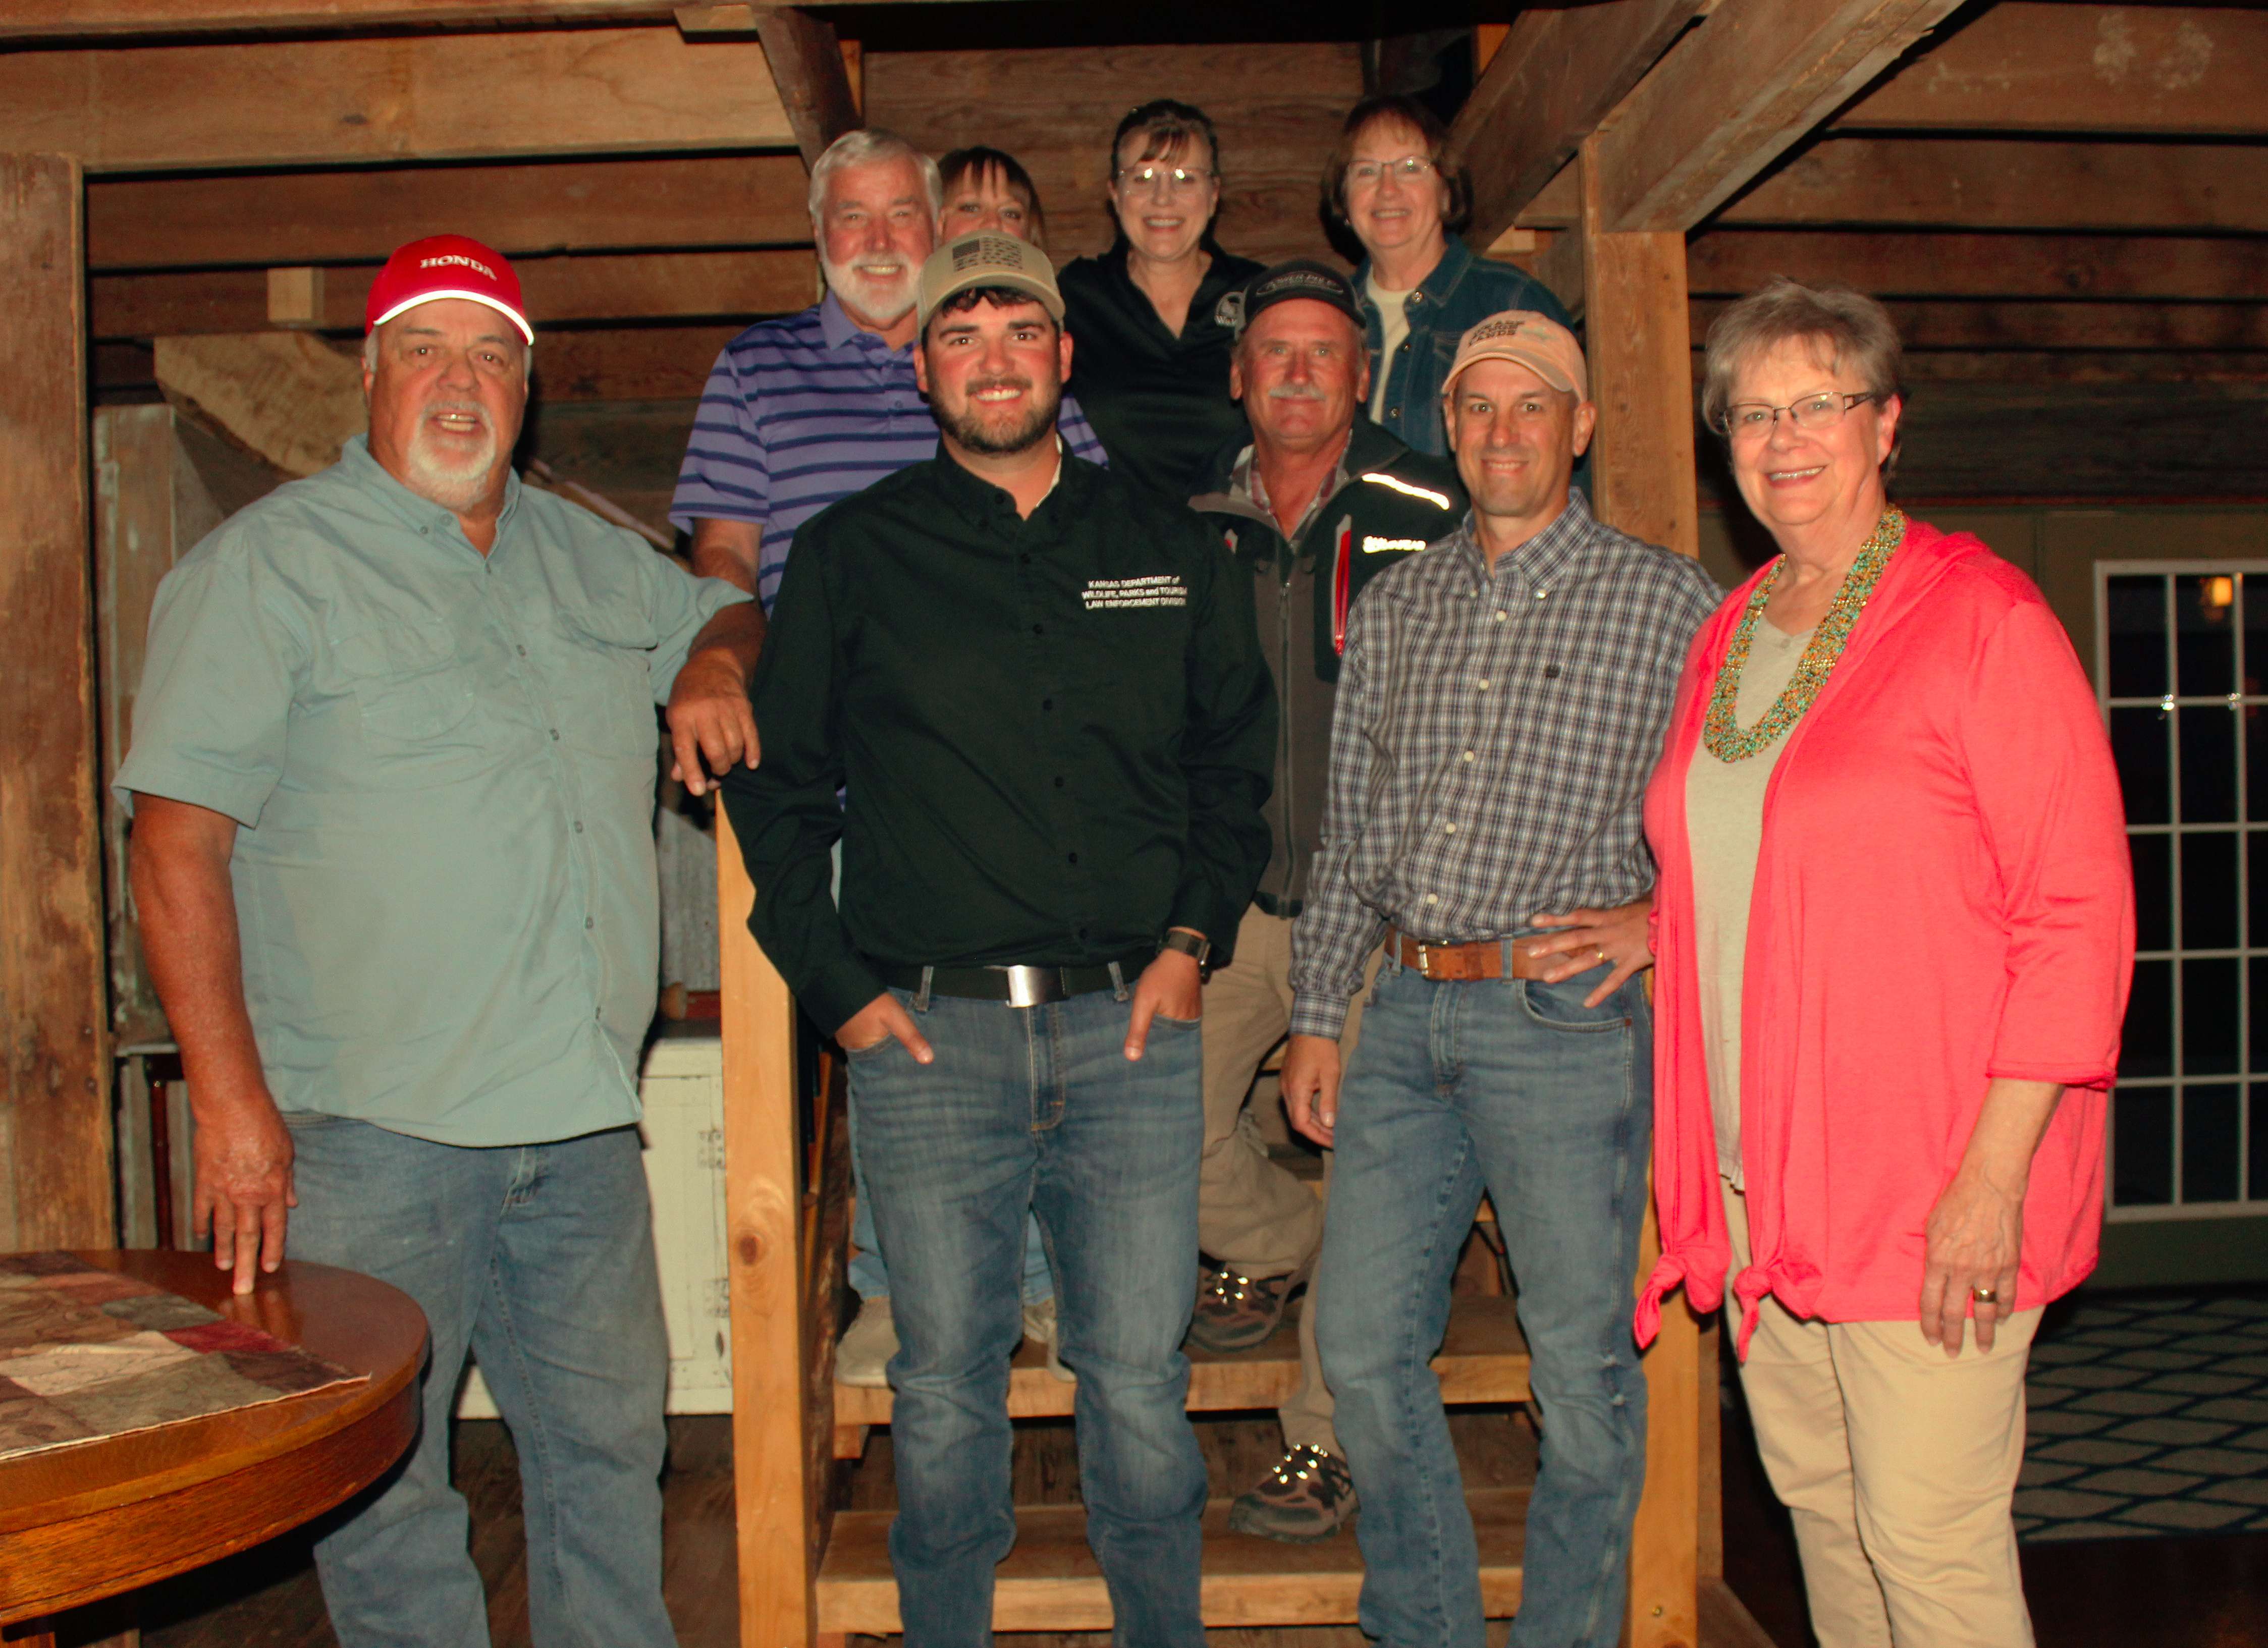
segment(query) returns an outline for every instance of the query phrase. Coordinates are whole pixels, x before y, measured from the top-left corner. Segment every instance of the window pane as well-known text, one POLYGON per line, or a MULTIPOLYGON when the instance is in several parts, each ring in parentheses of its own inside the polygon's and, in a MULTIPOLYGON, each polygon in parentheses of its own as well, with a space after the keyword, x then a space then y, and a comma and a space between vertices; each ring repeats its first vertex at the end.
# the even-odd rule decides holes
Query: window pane
POLYGON ((2250 857, 2246 944, 2256 947, 2268 946, 2268 832, 2250 832, 2247 837, 2250 857))
POLYGON ((2125 1077, 2170 1075, 2172 1069, 2171 962, 2157 960, 2137 962, 2123 1033, 2119 1075, 2125 1077))
MULTIPOLYGON (((2244 730, 2246 769, 2246 816, 2252 820, 2268 824, 2268 710, 2258 704, 2247 704, 2235 713, 2242 717, 2244 730)), ((2257 671, 2268 668, 2268 636, 2258 638, 2263 651, 2260 654, 2248 654, 2248 659, 2257 657, 2254 690, 2258 690, 2257 671)), ((2268 585, 2268 575, 2256 581, 2268 585)))
POLYGON ((2186 834, 2181 840, 2182 885, 2182 945, 2185 950, 2232 949, 2239 945, 2236 877, 2236 837, 2232 834, 2186 834))
POLYGON ((2233 821, 2236 819, 2235 724, 2239 715, 2224 705, 2193 707, 2178 711, 2181 760, 2181 819, 2187 823, 2233 821))
POLYGON ((2248 1070, 2268 1074, 2268 967, 2258 957, 2247 960, 2250 1005, 2250 1051, 2248 1070))
POLYGON ((2184 1074, 2234 1073, 2240 1069, 2239 964, 2235 959, 2189 960, 2183 962, 2182 1036, 2184 1074))
POLYGON ((2178 691, 2181 695, 2224 695, 2235 690, 2235 579, 2231 574, 2184 575, 2175 581, 2178 691))
POLYGON ((2121 1088, 2114 1095, 2115 1152, 2112 1193, 2116 1205, 2167 1204, 2172 1201, 2172 1118, 2170 1090, 2158 1088, 2121 1088))
POLYGON ((2250 1110, 2248 1143, 2248 1200, 2268 1202, 2268 1084, 2250 1088, 2249 1101, 2250 1110))
MULTIPOLYGON (((2169 950, 2172 945, 2170 857, 2172 837, 2161 835, 2137 835, 2129 837, 2136 896, 2138 948, 2146 952, 2169 950)), ((2256 864, 2268 866, 2268 833, 2256 836, 2256 864)))
POLYGON ((2125 576, 2107 578, 2106 614, 2110 697, 2159 697, 2168 690, 2163 579, 2156 576, 2125 576))
POLYGON ((2130 823, 2162 823, 2170 821, 2169 732, 2172 717, 2167 712, 2147 708, 2113 709, 2110 713, 2111 744, 2120 776, 2126 818, 2130 823))
POLYGON ((2239 1197, 2239 1088, 2233 1085, 2189 1087, 2183 1093, 2182 1202, 2187 1203, 2235 1201, 2239 1197))

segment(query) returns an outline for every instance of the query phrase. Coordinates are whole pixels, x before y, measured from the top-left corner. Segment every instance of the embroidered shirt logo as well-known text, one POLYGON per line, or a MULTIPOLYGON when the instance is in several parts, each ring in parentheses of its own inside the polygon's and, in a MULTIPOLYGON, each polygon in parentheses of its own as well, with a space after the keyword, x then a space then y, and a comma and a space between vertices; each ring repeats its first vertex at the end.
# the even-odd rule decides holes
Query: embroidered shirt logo
POLYGON ((1382 537, 1366 535, 1361 541, 1362 549, 1365 554, 1420 552, 1427 547, 1426 541, 1419 539, 1382 537))
POLYGON ((1180 607, 1187 606, 1188 592, 1180 576, 1173 574, 1155 574, 1138 578, 1089 580, 1084 589, 1084 605, 1087 610, 1180 607))

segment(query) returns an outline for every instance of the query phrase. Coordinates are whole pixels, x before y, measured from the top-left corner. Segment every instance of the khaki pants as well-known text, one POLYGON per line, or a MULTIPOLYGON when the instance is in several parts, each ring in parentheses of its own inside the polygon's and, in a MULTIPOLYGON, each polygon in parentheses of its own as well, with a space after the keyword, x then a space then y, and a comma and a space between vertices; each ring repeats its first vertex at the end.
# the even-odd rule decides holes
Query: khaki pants
MULTIPOLYGON (((1951 1360, 1910 1321, 1830 1323, 1798 1319, 1768 1297, 1741 1373, 1766 1473, 1795 1523, 1814 1630, 1822 1648, 2025 1648, 2035 1640, 2021 1591, 2011 1508, 2025 1440, 2024 1375, 2041 1309, 2024 1310, 2000 1322, 1992 1351, 1980 1355, 1971 1336, 1951 1360)), ((1744 1196, 1727 1184, 1724 1193, 1735 1273, 1750 1261, 1744 1196)), ((1728 1277, 1727 1321, 1738 1330, 1728 1277)))
MULTIPOLYGON (((1206 1254, 1248 1276, 1263 1278, 1306 1274, 1321 1246, 1331 1158, 1326 1153, 1325 1198, 1271 1157, 1244 1100, 1261 1063, 1288 1032, 1293 995, 1289 980, 1292 923, 1249 907, 1241 918, 1233 963, 1214 975, 1204 990, 1203 1046, 1205 1132, 1199 1190, 1199 1246, 1206 1254)), ((1331 1424, 1332 1402, 1321 1374, 1314 1338, 1317 1301, 1312 1282, 1300 1312, 1301 1378, 1298 1389, 1279 1410, 1287 1447, 1311 1446, 1340 1452, 1331 1424)), ((1341 1038, 1343 1056, 1356 1046, 1362 998, 1356 997, 1341 1038)))

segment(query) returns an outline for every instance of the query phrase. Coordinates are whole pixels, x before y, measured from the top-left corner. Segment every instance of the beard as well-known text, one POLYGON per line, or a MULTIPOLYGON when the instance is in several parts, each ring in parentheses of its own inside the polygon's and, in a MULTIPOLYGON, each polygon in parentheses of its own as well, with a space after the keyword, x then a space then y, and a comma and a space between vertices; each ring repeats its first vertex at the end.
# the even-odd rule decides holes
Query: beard
POLYGON ((821 261, 827 285, 844 303, 866 319, 884 327, 895 323, 912 310, 916 305, 919 270, 917 265, 902 258, 894 259, 898 273, 880 275, 867 273, 862 259, 839 264, 822 256, 821 261))
POLYGON ((487 408, 477 402, 460 400, 438 400, 423 407, 407 452, 405 483, 421 497, 452 511, 461 511, 479 502, 488 492, 498 447, 497 431, 487 408), (468 454, 443 449, 429 422, 435 415, 453 412, 475 417, 482 438, 478 446, 468 454))
POLYGON ((1055 431, 1063 393, 1059 382, 1022 413, 1001 412, 989 415, 975 397, 986 389, 1011 386, 1031 392, 1035 386, 1031 379, 1017 377, 997 377, 970 382, 962 388, 960 406, 951 408, 933 400, 932 411, 944 432, 967 451, 992 456, 1025 452, 1055 431))

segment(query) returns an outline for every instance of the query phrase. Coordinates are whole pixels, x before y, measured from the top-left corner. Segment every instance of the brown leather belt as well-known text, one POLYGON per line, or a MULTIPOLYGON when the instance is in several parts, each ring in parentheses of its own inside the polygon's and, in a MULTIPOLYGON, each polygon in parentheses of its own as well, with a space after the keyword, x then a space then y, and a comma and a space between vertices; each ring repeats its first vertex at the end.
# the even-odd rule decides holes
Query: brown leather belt
POLYGON ((1533 958, 1518 940, 1505 939, 1454 944, 1429 944, 1396 930, 1389 931, 1388 943, 1403 965, 1431 981, 1447 982, 1538 978, 1547 967, 1561 959, 1558 955, 1533 958))

